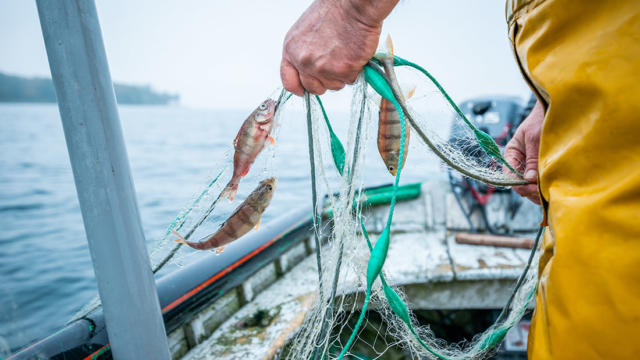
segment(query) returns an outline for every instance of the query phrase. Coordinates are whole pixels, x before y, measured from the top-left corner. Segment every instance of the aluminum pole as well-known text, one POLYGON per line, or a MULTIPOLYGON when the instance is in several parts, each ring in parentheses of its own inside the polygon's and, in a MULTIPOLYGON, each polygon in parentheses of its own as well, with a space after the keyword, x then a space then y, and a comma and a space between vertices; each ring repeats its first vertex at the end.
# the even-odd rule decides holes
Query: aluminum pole
POLYGON ((37 0, 38 11, 76 186, 99 292, 103 306, 107 331, 114 359, 170 359, 168 344, 155 284, 145 243, 114 93, 94 0, 37 0))

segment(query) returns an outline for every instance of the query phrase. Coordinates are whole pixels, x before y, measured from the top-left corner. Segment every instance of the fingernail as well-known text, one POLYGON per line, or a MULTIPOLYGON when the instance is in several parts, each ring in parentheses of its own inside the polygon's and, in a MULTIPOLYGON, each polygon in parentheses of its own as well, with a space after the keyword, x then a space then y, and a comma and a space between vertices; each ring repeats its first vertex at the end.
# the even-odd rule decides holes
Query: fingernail
POLYGON ((525 176, 524 174, 525 179, 532 181, 537 180, 537 171, 532 169, 531 169, 527 171, 526 170, 525 176))

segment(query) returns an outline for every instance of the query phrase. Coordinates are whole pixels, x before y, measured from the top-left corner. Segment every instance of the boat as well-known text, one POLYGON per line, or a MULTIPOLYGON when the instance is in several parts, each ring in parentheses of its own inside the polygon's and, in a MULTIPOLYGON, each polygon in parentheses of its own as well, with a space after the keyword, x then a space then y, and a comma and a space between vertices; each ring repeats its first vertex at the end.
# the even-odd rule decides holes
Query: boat
MULTIPOLYGON (((211 254, 156 279, 157 290, 172 359, 270 359, 287 352, 287 345, 311 308, 317 286, 317 273, 314 256, 312 209, 310 204, 294 209, 228 245, 222 254, 211 254)), ((460 243, 456 238, 459 234, 494 234, 508 239, 533 237, 541 220, 539 208, 528 201, 513 205, 514 197, 510 190, 493 191, 488 197, 484 188, 484 204, 478 204, 478 197, 470 196, 472 185, 464 188, 460 180, 449 175, 425 180, 420 183, 402 185, 392 225, 392 239, 385 270, 393 285, 403 289, 412 311, 451 341, 458 341, 489 326, 508 297, 526 262, 530 249, 460 243), (469 212, 478 205, 482 211, 469 212)), ((65 326, 60 331, 21 350, 8 359, 111 359, 112 355, 103 311, 99 309, 65 326)), ((477 112, 472 118, 479 125, 485 116, 498 116, 498 122, 505 126, 521 120, 526 109, 515 99, 490 97, 462 103, 460 108, 477 112)), ((367 231, 372 234, 380 234, 385 222, 392 190, 390 185, 365 188, 363 210, 367 231)), ((503 359, 525 359, 528 322, 524 320, 511 330, 495 357, 503 359)), ((331 221, 331 210, 326 206, 322 216, 323 221, 331 221)), ((367 358, 366 350, 356 344, 354 349, 367 358)), ((395 352, 402 358, 402 350, 390 349, 395 352)), ((337 296, 353 296, 353 293, 342 293, 337 296)), ((494 138, 497 130, 488 129, 494 138)), ((370 316, 375 323, 375 309, 370 316)))

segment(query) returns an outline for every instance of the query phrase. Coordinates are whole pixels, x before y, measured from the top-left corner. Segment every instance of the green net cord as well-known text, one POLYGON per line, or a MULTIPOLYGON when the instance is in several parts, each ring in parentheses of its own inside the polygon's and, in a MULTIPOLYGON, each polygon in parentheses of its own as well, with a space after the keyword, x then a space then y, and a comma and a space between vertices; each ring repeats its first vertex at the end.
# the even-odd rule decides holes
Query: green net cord
POLYGON ((507 167, 511 171, 516 174, 521 178, 524 176, 521 173, 517 171, 505 160, 500 152, 499 148, 492 137, 479 129, 472 123, 468 120, 466 116, 448 94, 440 84, 427 70, 412 62, 394 55, 394 66, 409 66, 419 71, 427 77, 437 88, 451 106, 473 132, 478 143, 487 154, 495 158, 507 167))
MULTIPOLYGON (((510 186, 525 185, 529 184, 529 181, 522 179, 512 179, 506 180, 498 179, 494 179, 474 173, 455 163, 436 146, 424 132, 413 118, 403 102, 399 100, 397 102, 403 110, 407 120, 418 135, 431 150, 443 161, 449 166, 464 175, 485 183, 497 186, 510 186)), ((386 81, 395 99, 400 99, 399 91, 394 89, 393 82, 387 78, 382 69, 380 69, 376 63, 377 59, 375 61, 371 61, 364 67, 365 71, 376 72, 386 81)))
MULTIPOLYGON (((503 314, 506 314, 516 293, 520 288, 529 269, 540 239, 544 231, 544 227, 540 227, 526 266, 502 311, 494 323, 494 330, 478 345, 477 350, 478 354, 484 353, 501 343, 509 329, 515 325, 515 321, 499 324, 504 321, 503 314)), ((380 277, 384 294, 390 308, 396 316, 402 320, 419 343, 423 348, 437 358, 447 360, 447 357, 437 352, 422 340, 413 326, 411 320, 408 309, 398 294, 388 284, 382 273, 380 273, 380 277)), ((357 215, 363 235, 367 243, 369 250, 372 251, 372 246, 362 217, 359 212, 357 215)), ((518 310, 518 314, 515 319, 521 318, 524 313, 527 305, 534 297, 536 290, 535 286, 530 293, 527 300, 522 308, 518 310)))
POLYGON ((335 165, 340 175, 343 176, 344 167, 345 163, 345 151, 343 146, 339 139, 333 130, 320 97, 316 95, 315 97, 319 105, 329 132, 330 138, 330 145, 332 157, 335 165))
MULTIPOLYGON (((395 205, 399 175, 397 173, 394 185, 394 194, 390 208, 387 224, 374 248, 372 246, 362 218, 357 211, 362 233, 365 238, 371 254, 367 269, 367 288, 365 294, 365 299, 360 315, 348 342, 338 358, 342 359, 354 341, 364 319, 371 295, 372 286, 375 278, 380 277, 385 297, 393 313, 401 319, 418 342, 423 348, 438 359, 448 359, 447 357, 437 352, 422 340, 412 324, 408 309, 398 294, 388 284, 381 271, 388 252, 390 225, 395 205)), ((527 264, 502 312, 496 320, 494 329, 477 347, 477 354, 489 351, 503 340, 507 332, 516 323, 501 324, 503 317, 507 312, 516 293, 522 284, 530 266, 543 230, 539 229, 536 240, 527 264)), ((365 80, 382 96, 393 103, 397 108, 403 124, 404 114, 400 105, 394 95, 393 90, 384 77, 378 72, 373 69, 368 70, 365 66, 365 80)), ((400 160, 404 150, 404 127, 401 125, 401 139, 400 160)), ((344 149, 336 135, 332 141, 340 144, 336 148, 344 149)), ((526 302, 516 318, 520 318, 526 309, 526 302)), ((335 165, 339 169, 337 159, 339 159, 340 153, 333 157, 335 165)), ((529 295, 529 302, 535 293, 535 287, 529 295)), ((325 120, 330 128, 328 118, 324 112, 325 120)))
POLYGON ((404 113, 402 108, 394 96, 387 81, 376 72, 366 67, 364 69, 364 76, 365 80, 375 91, 394 105, 400 117, 401 130, 400 147, 398 165, 398 170, 396 174, 393 186, 393 191, 386 225, 371 252, 367 267, 367 286, 365 295, 365 299, 360 316, 345 346, 337 359, 342 359, 352 344, 355 339, 364 319, 370 299, 373 285, 376 279, 380 274, 388 253, 390 238, 390 229, 397 198, 397 193, 398 185, 402 169, 404 152, 404 145, 406 133, 404 113))
MULTIPOLYGON (((367 286, 363 306, 357 322, 345 346, 337 359, 342 359, 351 347, 364 320, 371 296, 372 288, 376 278, 380 277, 385 298, 394 314, 405 323, 409 330, 424 349, 437 358, 444 359, 449 359, 436 351, 422 340, 413 326, 408 309, 398 294, 388 284, 382 273, 382 269, 387 256, 390 239, 390 228, 398 193, 398 186, 404 150, 405 121, 406 108, 398 99, 398 95, 389 80, 380 70, 369 65, 364 68, 365 80, 377 93, 394 104, 401 119, 401 143, 399 157, 399 168, 394 181, 392 198, 386 225, 374 247, 371 244, 361 216, 357 210, 362 231, 371 253, 367 267, 367 286)), ((505 307, 495 323, 493 331, 486 336, 482 342, 476 345, 475 353, 480 354, 489 351, 503 340, 508 330, 514 325, 515 321, 500 324, 509 308, 514 297, 523 282, 532 260, 542 231, 539 231, 528 262, 505 307)), ((490 155, 496 157, 501 155, 497 146, 491 137, 475 128, 466 118, 440 85, 426 70, 422 69, 424 74, 430 78, 466 123, 473 128, 480 146, 490 155)), ((342 144, 332 128, 325 110, 320 98, 316 97, 322 111, 325 122, 329 130, 333 162, 339 173, 343 175, 345 160, 345 152, 342 144)), ((311 111, 307 93, 305 99, 307 106, 307 119, 310 127, 311 111)), ((516 319, 520 318, 526 309, 526 303, 519 311, 516 319)), ((535 291, 535 286, 528 298, 529 302, 533 298, 535 291)), ((314 155, 311 143, 310 145, 310 156, 314 155)), ((400 64, 411 66, 409 61, 400 64)), ((407 115, 410 124, 412 119, 407 115)))
MULTIPOLYGON (((351 194, 356 166, 358 161, 360 145, 362 125, 364 121, 364 117, 367 99, 366 92, 363 92, 359 116, 356 128, 351 165, 347 174, 347 183, 349 187, 348 194, 351 194)), ((344 239, 338 239, 339 243, 339 249, 330 295, 328 299, 329 303, 325 312, 320 333, 320 338, 324 337, 326 329, 328 325, 328 318, 333 314, 333 310, 342 261, 344 249, 344 239)), ((342 144, 337 136, 333 131, 329 120, 319 96, 315 96, 321 108, 326 123, 330 133, 332 158, 337 169, 341 176, 343 175, 346 155, 342 144)), ((328 341, 320 354, 321 360, 327 350, 328 341)), ((317 352, 314 356, 316 359, 317 352)))

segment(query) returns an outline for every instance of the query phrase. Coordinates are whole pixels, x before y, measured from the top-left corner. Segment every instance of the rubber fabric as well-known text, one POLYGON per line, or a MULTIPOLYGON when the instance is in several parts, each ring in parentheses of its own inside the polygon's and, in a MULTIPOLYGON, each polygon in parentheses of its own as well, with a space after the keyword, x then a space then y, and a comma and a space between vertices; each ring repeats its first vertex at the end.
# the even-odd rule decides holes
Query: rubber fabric
POLYGON ((540 281, 536 298, 536 307, 529 337, 529 359, 632 359, 640 354, 640 219, 640 84, 640 1, 592 1, 546 0, 542 1, 508 1, 506 11, 510 37, 523 73, 546 108, 539 155, 540 191, 546 205, 547 219, 551 231, 547 232, 539 267, 540 281))

